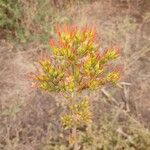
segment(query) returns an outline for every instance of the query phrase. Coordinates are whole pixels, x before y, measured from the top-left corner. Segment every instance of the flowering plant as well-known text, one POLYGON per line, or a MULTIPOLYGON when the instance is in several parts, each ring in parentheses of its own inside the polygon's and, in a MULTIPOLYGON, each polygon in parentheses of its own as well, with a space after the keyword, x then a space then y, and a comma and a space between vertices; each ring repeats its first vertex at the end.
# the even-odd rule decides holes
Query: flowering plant
POLYGON ((39 60, 41 66, 41 70, 34 77, 34 85, 43 90, 51 92, 53 91, 62 93, 68 101, 68 109, 66 114, 61 117, 62 125, 67 129, 71 128, 71 129, 79 127, 83 125, 86 125, 92 121, 92 115, 90 107, 90 102, 88 98, 76 99, 77 92, 81 94, 83 90, 95 90, 105 85, 110 83, 115 84, 120 78, 120 70, 112 65, 111 62, 119 57, 119 50, 114 48, 107 49, 103 51, 100 51, 100 46, 98 43, 96 29, 87 27, 79 28, 75 26, 65 26, 61 27, 56 27, 57 40, 51 39, 50 44, 53 55, 48 55, 39 60))

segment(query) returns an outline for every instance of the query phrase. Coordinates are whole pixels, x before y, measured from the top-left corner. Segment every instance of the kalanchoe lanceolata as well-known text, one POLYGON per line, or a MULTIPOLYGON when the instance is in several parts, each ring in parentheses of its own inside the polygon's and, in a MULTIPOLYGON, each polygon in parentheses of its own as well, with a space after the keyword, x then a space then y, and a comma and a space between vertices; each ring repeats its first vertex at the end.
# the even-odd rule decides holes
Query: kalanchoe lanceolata
POLYGON ((53 53, 53 58, 54 62, 48 57, 43 59, 39 61, 43 70, 43 71, 36 75, 35 81, 38 87, 44 90, 53 91, 66 92, 64 91, 71 92, 79 92, 86 89, 92 89, 94 90, 106 84, 111 83, 116 83, 120 78, 120 70, 117 70, 112 66, 109 63, 119 57, 119 53, 118 49, 111 48, 107 49, 102 52, 101 53, 100 48, 96 38, 97 36, 95 28, 91 28, 85 27, 80 29, 74 26, 65 26, 61 28, 59 27, 56 28, 56 32, 58 36, 57 40, 52 39, 50 42, 51 49, 53 53))
POLYGON ((84 125, 86 125, 91 122, 92 118, 90 106, 90 102, 88 98, 84 98, 78 99, 74 98, 79 92, 80 94, 85 90, 94 90, 108 84, 113 84, 117 83, 120 78, 120 71, 117 66, 115 68, 112 64, 112 61, 116 60, 119 56, 119 50, 114 48, 107 49, 103 51, 100 51, 100 46, 97 39, 97 34, 95 28, 90 28, 86 26, 82 28, 79 28, 75 26, 65 26, 61 27, 56 27, 57 40, 51 39, 50 41, 50 45, 53 56, 49 54, 38 61, 41 67, 41 71, 34 75, 34 86, 36 85, 37 87, 46 91, 53 92, 66 93, 71 95, 64 97, 68 99, 68 104, 69 104, 67 112, 61 119, 63 125, 66 129, 71 128, 78 127, 84 125))

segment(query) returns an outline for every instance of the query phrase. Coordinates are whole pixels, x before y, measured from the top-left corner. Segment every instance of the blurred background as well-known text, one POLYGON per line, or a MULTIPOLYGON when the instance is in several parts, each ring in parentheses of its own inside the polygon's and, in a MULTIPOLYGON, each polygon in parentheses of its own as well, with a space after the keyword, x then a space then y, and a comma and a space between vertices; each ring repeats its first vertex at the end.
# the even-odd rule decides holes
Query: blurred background
POLYGON ((92 132, 87 134, 81 132, 81 136, 79 141, 80 149, 99 150, 150 150, 150 134, 149 130, 150 126, 150 60, 150 0, 0 0, 0 150, 69 150, 67 139, 68 131, 64 131, 60 125, 59 117, 63 110, 63 98, 56 93, 52 94, 47 93, 31 88, 31 81, 27 78, 27 74, 34 71, 39 54, 50 51, 49 44, 49 39, 55 36, 54 26, 58 24, 72 24, 82 26, 87 24, 96 26, 99 37, 99 41, 102 49, 111 46, 115 46, 121 48, 121 57, 119 61, 124 67, 124 71, 120 87, 105 87, 97 91, 92 95, 93 105, 93 116, 94 124, 92 128, 92 132))

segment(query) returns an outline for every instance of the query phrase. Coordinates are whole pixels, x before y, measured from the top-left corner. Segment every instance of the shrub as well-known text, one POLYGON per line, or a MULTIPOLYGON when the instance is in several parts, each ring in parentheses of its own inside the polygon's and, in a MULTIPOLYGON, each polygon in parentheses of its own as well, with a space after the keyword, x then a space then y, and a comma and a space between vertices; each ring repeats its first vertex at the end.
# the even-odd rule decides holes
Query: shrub
POLYGON ((0 18, 1 22, 0 23, 0 27, 8 28, 11 29, 15 27, 16 25, 17 27, 17 22, 20 20, 18 20, 20 16, 19 11, 20 11, 19 9, 19 5, 18 0, 11 1, 7 0, 1 0, 0 3, 0 18))
POLYGON ((82 95, 83 91, 88 90, 92 91, 102 87, 108 84, 116 84, 120 78, 120 70, 117 65, 115 67, 110 63, 119 57, 119 50, 114 48, 107 49, 103 51, 100 51, 100 46, 98 43, 96 30, 93 26, 92 28, 86 26, 81 29, 75 26, 62 26, 64 27, 57 26, 56 31, 58 40, 51 39, 50 44, 53 55, 48 54, 40 59, 39 63, 41 66, 38 73, 34 74, 33 78, 34 80, 33 85, 43 90, 51 92, 57 92, 62 93, 65 98, 67 99, 66 104, 67 109, 65 115, 61 117, 62 124, 65 129, 72 129, 72 134, 69 139, 70 143, 74 144, 76 150, 77 133, 77 129, 80 127, 88 126, 92 121, 91 101, 87 96, 85 97, 82 95))

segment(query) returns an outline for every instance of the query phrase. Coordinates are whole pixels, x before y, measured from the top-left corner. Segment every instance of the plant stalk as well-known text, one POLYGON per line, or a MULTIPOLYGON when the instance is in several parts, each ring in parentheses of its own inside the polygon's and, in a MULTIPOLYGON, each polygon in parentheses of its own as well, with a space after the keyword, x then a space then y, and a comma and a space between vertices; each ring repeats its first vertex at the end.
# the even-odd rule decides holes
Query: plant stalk
POLYGON ((79 148, 78 149, 77 136, 77 130, 75 126, 72 130, 72 135, 75 139, 74 145, 73 146, 73 150, 78 150, 79 148))

